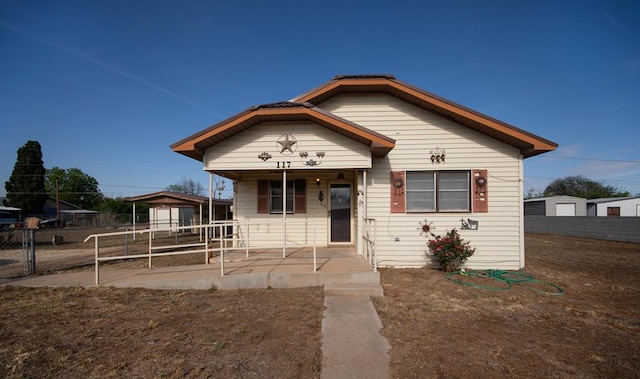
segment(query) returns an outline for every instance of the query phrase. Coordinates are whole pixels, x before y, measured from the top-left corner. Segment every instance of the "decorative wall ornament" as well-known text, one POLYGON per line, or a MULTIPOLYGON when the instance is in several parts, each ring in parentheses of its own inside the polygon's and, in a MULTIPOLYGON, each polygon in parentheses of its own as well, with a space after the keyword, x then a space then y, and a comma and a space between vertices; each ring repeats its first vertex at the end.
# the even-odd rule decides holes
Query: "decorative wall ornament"
POLYGON ((433 226, 433 222, 431 222, 426 219, 424 221, 420 221, 419 224, 418 228, 416 229, 421 237, 424 233, 426 237, 433 236, 433 231, 435 228, 435 226, 433 226))
POLYGON ((259 155, 258 154, 258 158, 264 161, 266 161, 271 158, 273 156, 266 152, 264 152, 259 155))
POLYGON ((309 159, 309 160, 303 162, 305 165, 310 166, 316 166, 321 164, 321 162, 313 159, 309 159))
POLYGON ((431 150, 430 151, 431 156, 430 158, 433 164, 434 163, 444 163, 445 161, 445 150, 439 149, 441 148, 436 147, 435 149, 431 150))
POLYGON ((462 218, 460 219, 461 223, 461 229, 466 230, 478 230, 478 226, 479 224, 477 220, 473 220, 469 219, 466 220, 462 218))
POLYGON ((325 152, 316 152, 316 156, 319 160, 312 159, 314 158, 305 161, 309 154, 306 152, 301 152, 299 157, 303 158, 303 164, 309 166, 317 166, 321 164, 321 160, 325 157, 325 152))
POLYGON ((293 154, 297 149, 297 141, 295 137, 290 133, 281 134, 276 143, 276 149, 282 154, 288 154, 286 155, 293 154))

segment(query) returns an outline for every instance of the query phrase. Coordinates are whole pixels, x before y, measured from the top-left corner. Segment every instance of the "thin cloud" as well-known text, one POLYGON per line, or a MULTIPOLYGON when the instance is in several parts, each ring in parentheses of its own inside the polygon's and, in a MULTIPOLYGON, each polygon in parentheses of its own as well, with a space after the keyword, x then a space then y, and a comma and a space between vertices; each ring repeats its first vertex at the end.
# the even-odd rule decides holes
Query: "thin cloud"
POLYGON ((560 146, 555 152, 554 156, 559 157, 568 158, 573 157, 580 156, 583 150, 583 145, 575 144, 577 145, 560 146))
POLYGON ((622 30, 625 30, 624 26, 617 22, 608 12, 604 11, 603 12, 610 22, 614 25, 622 30))
POLYGON ((636 162, 613 162, 609 161, 605 162, 590 161, 589 163, 582 164, 575 167, 570 170, 572 174, 579 174, 591 179, 596 179, 600 178, 605 180, 612 179, 623 176, 624 177, 632 176, 640 172, 640 163, 636 162))
POLYGON ((11 25, 1 22, 0 21, 0 26, 13 31, 26 37, 36 41, 53 47, 81 58, 94 64, 132 80, 145 85, 153 89, 206 112, 220 118, 224 118, 223 116, 200 105, 190 100, 180 96, 168 90, 154 84, 146 80, 128 73, 85 54, 71 49, 53 42, 37 37, 11 25))

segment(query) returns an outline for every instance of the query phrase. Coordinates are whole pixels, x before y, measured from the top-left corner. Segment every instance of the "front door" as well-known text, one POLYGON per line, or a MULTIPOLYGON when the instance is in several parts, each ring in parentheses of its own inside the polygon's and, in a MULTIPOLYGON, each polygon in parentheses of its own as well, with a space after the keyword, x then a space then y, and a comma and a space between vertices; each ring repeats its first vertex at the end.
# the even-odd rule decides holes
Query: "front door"
POLYGON ((351 243, 351 185, 347 183, 341 183, 339 184, 330 184, 330 233, 331 243, 351 243))

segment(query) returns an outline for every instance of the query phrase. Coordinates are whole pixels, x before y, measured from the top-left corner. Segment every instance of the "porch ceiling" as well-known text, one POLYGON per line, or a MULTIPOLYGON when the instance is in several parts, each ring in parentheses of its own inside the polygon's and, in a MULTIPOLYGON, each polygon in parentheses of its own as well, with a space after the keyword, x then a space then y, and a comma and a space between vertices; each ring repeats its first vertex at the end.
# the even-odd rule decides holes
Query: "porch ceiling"
POLYGON ((197 160, 202 161, 205 150, 241 132, 264 122, 286 122, 309 121, 363 144, 367 145, 374 156, 384 156, 395 147, 395 140, 322 110, 309 103, 283 102, 252 107, 234 116, 171 145, 172 150, 197 160))

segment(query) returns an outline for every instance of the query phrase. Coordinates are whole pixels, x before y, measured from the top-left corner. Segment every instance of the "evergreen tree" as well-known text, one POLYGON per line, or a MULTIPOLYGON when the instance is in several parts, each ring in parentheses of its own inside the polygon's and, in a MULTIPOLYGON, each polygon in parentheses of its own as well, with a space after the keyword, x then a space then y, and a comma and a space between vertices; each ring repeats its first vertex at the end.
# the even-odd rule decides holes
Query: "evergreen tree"
POLYGON ((40 142, 35 141, 28 141, 24 146, 18 149, 16 162, 9 180, 5 182, 6 196, 10 206, 17 207, 22 209, 23 214, 38 214, 42 213, 45 202, 48 197, 45 190, 45 171, 40 142))

